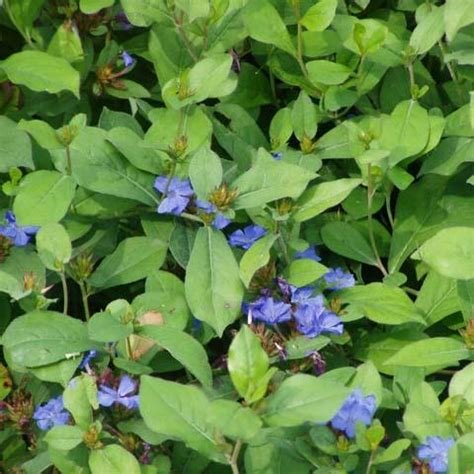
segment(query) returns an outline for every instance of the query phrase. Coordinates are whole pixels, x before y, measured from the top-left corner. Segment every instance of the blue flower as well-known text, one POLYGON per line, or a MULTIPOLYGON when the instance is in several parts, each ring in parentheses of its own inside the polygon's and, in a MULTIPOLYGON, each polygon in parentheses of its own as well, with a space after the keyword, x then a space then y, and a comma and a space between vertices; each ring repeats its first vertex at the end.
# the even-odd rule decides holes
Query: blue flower
POLYGON ((258 225, 249 225, 242 230, 240 229, 236 231, 229 235, 229 242, 231 246, 236 247, 240 247, 244 249, 248 249, 258 240, 266 234, 266 230, 258 225))
POLYGON ((319 336, 322 333, 327 333, 339 335, 343 334, 343 324, 336 314, 326 310, 324 306, 324 301, 322 295, 319 295, 315 297, 305 299, 305 303, 300 303, 297 308, 294 315, 297 323, 297 329, 307 337, 311 338, 319 336))
POLYGON ((262 296, 247 307, 252 319, 260 320, 268 324, 276 324, 291 320, 291 305, 280 301, 275 301, 272 297, 266 296, 262 296))
POLYGON ((0 234, 12 240, 14 245, 18 247, 23 247, 27 245, 31 238, 31 236, 35 235, 38 231, 40 227, 34 226, 18 226, 16 222, 16 218, 12 211, 6 211, 5 217, 7 224, 3 226, 0 226, 0 234))
POLYGON ((342 268, 338 267, 339 268, 330 269, 330 271, 325 274, 324 277, 325 280, 330 289, 335 290, 339 290, 352 287, 355 285, 355 280, 353 275, 348 272, 344 272, 342 268))
POLYGON ((229 225, 231 221, 225 217, 225 216, 218 212, 217 207, 209 201, 205 201, 196 199, 196 206, 207 214, 215 214, 214 219, 212 223, 213 227, 219 230, 224 228, 229 225))
POLYGON ((356 422, 361 422, 366 426, 370 426, 374 414, 376 410, 376 399, 374 395, 371 395, 364 397, 361 389, 357 388, 348 397, 338 412, 331 421, 332 428, 343 431, 349 438, 353 438, 355 435, 356 422))
POLYGON ((313 246, 309 246, 306 250, 298 252, 295 253, 295 259, 310 259, 318 262, 322 260, 321 259, 317 253, 316 246, 312 245, 313 246))
POLYGON ((128 68, 132 67, 135 63, 136 61, 128 52, 124 51, 123 51, 121 55, 122 61, 123 59, 124 65, 127 69, 128 68))
POLYGON ((281 160, 283 155, 282 154, 281 152, 271 152, 271 156, 277 161, 280 161, 281 160))
POLYGON ((64 409, 63 396, 58 396, 58 397, 50 399, 47 403, 37 406, 32 418, 35 420, 38 427, 43 431, 48 430, 55 426, 66 425, 70 419, 70 414, 64 409))
POLYGON ((98 401, 101 406, 109 407, 115 404, 120 404, 129 409, 134 409, 139 407, 139 395, 132 395, 136 391, 137 385, 128 375, 124 375, 121 379, 117 390, 100 384, 100 389, 98 392, 98 401))
POLYGON ((164 197, 157 210, 157 212, 161 214, 168 213, 175 215, 180 215, 185 209, 194 193, 190 183, 189 179, 182 180, 177 177, 173 177, 170 181, 168 177, 162 176, 156 178, 154 185, 155 189, 162 193, 164 197))
POLYGON ((291 302, 295 304, 304 304, 313 298, 313 295, 315 288, 311 286, 309 286, 298 288, 292 285, 290 286, 291 292, 291 302))
POLYGON ((426 438, 426 442, 418 447, 418 458, 424 461, 427 461, 431 469, 435 473, 445 473, 448 469, 448 454, 449 448, 456 442, 451 438, 444 438, 437 436, 431 436, 426 438))
POLYGON ((98 353, 97 350, 92 350, 88 351, 83 357, 82 361, 79 365, 79 369, 89 369, 90 363, 92 360, 96 358, 98 353))

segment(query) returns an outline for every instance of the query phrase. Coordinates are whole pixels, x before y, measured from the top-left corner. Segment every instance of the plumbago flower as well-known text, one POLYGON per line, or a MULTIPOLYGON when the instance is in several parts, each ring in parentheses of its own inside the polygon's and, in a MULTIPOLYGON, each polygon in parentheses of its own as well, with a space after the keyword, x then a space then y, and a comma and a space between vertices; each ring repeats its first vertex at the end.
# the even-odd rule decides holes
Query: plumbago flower
POLYGON ((449 449, 455 442, 453 438, 444 438, 437 436, 430 436, 426 438, 426 442, 418 447, 418 458, 428 463, 431 470, 435 473, 443 473, 447 471, 448 467, 448 453, 449 449))
POLYGON ((158 207, 157 212, 160 214, 165 214, 167 213, 179 216, 189 204, 191 197, 195 194, 188 179, 181 180, 179 177, 174 177, 170 180, 168 177, 160 176, 155 179, 154 188, 161 193, 162 193, 164 198, 158 207))
POLYGON ((123 51, 121 54, 121 57, 126 68, 130 68, 134 65, 136 61, 127 51, 123 51))
POLYGON ((13 244, 17 247, 22 247, 26 246, 29 242, 32 236, 38 232, 39 228, 38 226, 21 226, 17 225, 16 218, 12 211, 7 211, 5 215, 6 225, 0 226, 0 234, 12 240, 13 244))
POLYGON ((318 295, 317 297, 311 299, 307 302, 298 306, 294 314, 297 324, 297 328, 301 333, 310 338, 314 338, 324 333, 328 333, 337 335, 341 335, 344 331, 342 322, 336 314, 329 311, 324 307, 324 301, 322 295, 318 295))
POLYGON ((345 272, 342 268, 338 267, 331 270, 324 275, 324 279, 331 290, 339 290, 351 287, 355 285, 355 280, 353 275, 349 272, 345 272))
POLYGON ((315 245, 311 245, 313 246, 309 246, 306 250, 298 252, 295 253, 295 259, 310 259, 318 262, 321 261, 321 257, 317 254, 317 250, 315 245))
POLYGON ((337 413, 330 422, 332 427, 345 433, 347 437, 352 438, 355 436, 355 430, 357 422, 360 422, 367 426, 371 424, 373 416, 376 410, 376 399, 374 395, 364 396, 361 389, 357 388, 351 393, 337 413))
POLYGON ((224 216, 223 214, 219 213, 216 206, 210 202, 196 199, 196 206, 206 214, 214 214, 214 218, 212 222, 213 227, 219 230, 224 228, 229 225, 231 221, 224 216))
POLYGON ((84 355, 82 360, 80 364, 79 365, 79 369, 86 369, 88 372, 90 369, 90 364, 92 360, 96 358, 98 353, 95 349, 89 351, 84 355))
POLYGON ((69 422, 70 418, 69 412, 64 409, 63 396, 59 396, 51 399, 44 404, 37 406, 32 418, 35 420, 38 427, 43 431, 48 430, 55 426, 65 425, 69 422))
POLYGON ((229 242, 231 246, 236 247, 240 247, 244 249, 249 249, 254 243, 265 235, 266 235, 267 231, 263 228, 257 225, 250 225, 242 229, 240 229, 235 231, 229 235, 229 242))
POLYGON ((101 406, 109 407, 115 404, 119 404, 129 409, 136 409, 139 405, 139 396, 134 394, 137 388, 137 383, 131 379, 128 375, 124 375, 121 379, 117 390, 105 385, 100 385, 100 388, 98 392, 98 401, 101 406))
POLYGON ((249 319, 254 319, 259 320, 268 324, 275 324, 285 322, 291 320, 291 305, 280 301, 275 301, 272 297, 266 296, 262 296, 254 302, 248 305, 249 319))

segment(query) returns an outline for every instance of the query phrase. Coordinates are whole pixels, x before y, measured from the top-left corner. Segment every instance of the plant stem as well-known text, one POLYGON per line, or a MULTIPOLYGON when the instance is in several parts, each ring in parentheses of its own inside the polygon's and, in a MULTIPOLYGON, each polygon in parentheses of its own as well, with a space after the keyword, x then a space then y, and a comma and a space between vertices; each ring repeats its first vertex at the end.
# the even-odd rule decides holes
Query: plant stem
POLYGON ((174 19, 177 30, 180 37, 181 38, 186 49, 190 55, 194 62, 196 62, 200 59, 194 50, 194 48, 182 26, 183 19, 182 15, 180 19, 176 17, 174 19))
POLYGON ((67 173, 70 177, 72 174, 72 161, 71 157, 70 148, 68 144, 66 147, 67 165, 66 170, 67 168, 67 173))
POLYGON ((277 240, 279 244, 281 250, 286 264, 289 265, 290 263, 290 261, 286 244, 281 233, 279 231, 278 235, 278 239, 277 240))
POLYGON ((88 301, 88 295, 86 287, 84 281, 79 281, 79 285, 81 293, 82 301, 83 304, 86 321, 89 321, 90 317, 90 313, 88 301))
POLYGON ((60 276, 63 292, 63 314, 67 315, 68 311, 68 292, 66 276, 63 270, 61 273, 60 271, 60 276))
POLYGON ((415 85, 416 85, 414 73, 413 65, 414 64, 410 63, 406 66, 409 74, 410 86, 410 93, 413 98, 413 93, 415 85))
POLYGON ((233 474, 239 474, 238 461, 239 454, 242 447, 242 441, 238 438, 235 445, 231 456, 229 456, 229 463, 233 474))
POLYGON ((198 217, 198 216, 184 212, 180 214, 180 217, 196 222, 203 224, 203 220, 198 217))
POLYGON ((372 178, 371 171, 371 163, 368 164, 368 183, 367 196, 368 218, 368 226, 369 238, 372 249, 376 258, 376 264, 384 276, 389 275, 383 264, 380 258, 378 250, 376 244, 374 236, 373 224, 372 215, 372 210, 373 196, 375 191, 373 188, 372 178))
POLYGON ((392 193, 388 192, 385 197, 386 197, 385 201, 386 209, 387 214, 391 228, 393 231, 394 225, 394 220, 391 208, 391 194, 392 193))
POLYGON ((372 465, 373 463, 376 452, 376 450, 373 450, 371 453, 367 466, 366 470, 366 474, 370 474, 372 465))

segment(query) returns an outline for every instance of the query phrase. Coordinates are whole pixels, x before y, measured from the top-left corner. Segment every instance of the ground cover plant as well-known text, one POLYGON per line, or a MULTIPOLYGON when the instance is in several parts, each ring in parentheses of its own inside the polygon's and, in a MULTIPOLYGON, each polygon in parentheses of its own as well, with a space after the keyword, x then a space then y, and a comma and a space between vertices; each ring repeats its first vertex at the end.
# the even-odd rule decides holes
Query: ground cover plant
POLYGON ((0 0, 0 345, 0 473, 162 474, 167 473, 397 473, 474 473, 474 91, 474 0, 0 0))

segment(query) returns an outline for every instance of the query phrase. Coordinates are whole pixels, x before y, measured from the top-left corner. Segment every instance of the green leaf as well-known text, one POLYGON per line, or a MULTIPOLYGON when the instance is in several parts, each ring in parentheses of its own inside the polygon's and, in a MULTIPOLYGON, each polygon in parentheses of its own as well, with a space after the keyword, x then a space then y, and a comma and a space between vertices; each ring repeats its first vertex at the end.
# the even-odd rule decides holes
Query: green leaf
POLYGON ((180 129, 180 111, 163 108, 154 109, 148 114, 153 123, 145 135, 145 142, 147 142, 147 146, 164 151, 168 151, 176 146, 176 140, 181 136, 186 137, 186 147, 181 157, 183 157, 203 146, 210 144, 212 132, 212 124, 201 108, 196 107, 190 112, 186 113, 186 120, 184 126, 180 129))
POLYGON ((266 44, 273 45, 292 55, 296 55, 296 50, 284 23, 278 12, 272 4, 267 0, 250 0, 245 7, 243 11, 243 18, 244 24, 248 31, 251 38, 266 44))
POLYGON ((76 377, 70 381, 63 394, 64 404, 65 408, 70 411, 77 425, 84 430, 88 430, 93 420, 93 416, 92 409, 97 410, 99 407, 97 396, 97 385, 94 377, 87 374, 83 374, 76 377))
POLYGON ((458 311, 460 308, 457 292, 456 280, 444 277, 431 270, 426 277, 416 299, 415 304, 424 314, 424 318, 428 326, 433 325, 445 317, 458 311))
POLYGON ((421 152, 427 144, 429 139, 430 129, 428 117, 428 112, 414 100, 399 102, 389 118, 384 121, 382 127, 382 133, 379 139, 380 147, 385 150, 390 150, 389 162, 392 167, 407 157, 415 155, 421 152))
POLYGON ((248 287, 253 276, 258 269, 266 265, 270 259, 270 251, 277 238, 273 233, 265 236, 253 244, 243 255, 239 265, 240 267, 240 276, 245 286, 248 287))
POLYGON ((377 260, 369 243, 361 232, 356 228, 347 222, 336 221, 326 224, 321 230, 321 235, 324 243, 331 251, 348 258, 371 265, 377 266, 377 260))
POLYGON ((448 450, 448 463, 449 467, 448 474, 456 474, 462 472, 470 473, 469 472, 474 464, 474 433, 471 432, 464 435, 457 439, 456 444, 448 450))
POLYGON ((119 299, 112 302, 107 306, 105 311, 94 314, 91 319, 87 322, 88 333, 91 340, 103 342, 114 342, 125 338, 133 333, 133 312, 131 307, 127 301, 119 299))
POLYGON ((35 167, 32 159, 32 152, 30 140, 26 133, 21 130, 15 122, 4 116, 0 116, 0 173, 8 173, 11 167, 26 167, 32 169, 35 167))
POLYGON ((403 365, 409 367, 440 366, 444 367, 452 365, 457 365, 457 361, 469 358, 469 351, 463 342, 452 338, 444 337, 433 337, 428 339, 415 342, 403 348, 393 356, 387 360, 387 364, 403 365))
POLYGON ((74 196, 76 186, 73 179, 69 176, 65 176, 58 172, 52 171, 40 170, 29 174, 21 181, 18 194, 15 199, 13 206, 13 210, 18 220, 21 225, 41 225, 58 222, 64 217, 68 210, 74 196))
MULTIPOLYGON (((152 188, 154 176, 139 170, 133 166, 118 153, 115 147, 107 141, 107 132, 97 128, 87 127, 80 131, 70 146, 70 150, 73 176, 79 185, 92 191, 135 200, 150 205, 158 204, 158 199, 152 188)), ((65 157, 65 151, 61 158, 65 157)))
POLYGON ((268 397, 262 417, 269 426, 297 426, 306 422, 325 423, 332 419, 339 409, 350 392, 342 384, 304 374, 300 374, 289 377, 281 384, 277 391, 268 397))
POLYGON ((212 386, 212 370, 209 364, 206 351, 198 341, 188 334, 172 327, 145 325, 138 332, 139 335, 153 339, 157 344, 165 349, 205 386, 212 386))
POLYGON ((287 107, 279 109, 273 117, 271 122, 269 132, 272 145, 275 149, 285 144, 290 138, 293 132, 291 117, 292 115, 292 110, 287 107))
POLYGON ((189 177, 197 197, 202 200, 207 200, 210 193, 221 184, 223 176, 223 171, 221 161, 218 156, 218 155, 208 148, 203 147, 194 154, 189 165, 189 177))
POLYGON ((288 282, 297 287, 302 287, 311 284, 328 272, 330 270, 323 265, 311 259, 297 259, 290 264, 286 272, 288 282))
POLYGON ((15 364, 26 367, 36 367, 52 363, 66 358, 72 354, 89 350, 93 347, 93 343, 88 338, 86 326, 79 320, 56 312, 36 310, 15 319, 8 327, 3 335, 2 342, 15 364))
POLYGON ((197 18, 205 17, 209 15, 210 9, 209 0, 176 0, 177 7, 184 11, 188 17, 190 23, 197 18))
POLYGON ((168 12, 161 1, 151 0, 121 0, 121 4, 128 19, 133 25, 142 27, 151 25, 155 21, 163 20, 164 16, 168 14, 168 12))
MULTIPOLYGON (((18 124, 18 128, 27 132, 31 135, 40 146, 48 150, 63 149, 64 145, 59 139, 58 135, 55 129, 46 122, 39 120, 26 120, 22 119, 18 124)), ((0 116, 0 122, 2 119, 0 116)))
POLYGON ((304 27, 311 31, 324 31, 331 23, 336 14, 337 0, 318 0, 318 2, 309 8, 304 15, 300 22, 304 27))
POLYGON ((140 170, 146 171, 159 176, 164 170, 164 162, 166 155, 162 152, 141 146, 145 143, 135 131, 123 126, 118 126, 110 130, 107 135, 107 140, 111 142, 127 159, 131 164, 140 170))
POLYGON ((7 293, 13 298, 18 300, 30 292, 24 288, 24 276, 32 273, 35 277, 38 287, 43 288, 45 284, 45 269, 37 254, 30 249, 18 248, 12 248, 9 252, 9 256, 0 265, 0 291, 7 293))
POLYGON ((399 439, 390 444, 387 448, 382 451, 377 452, 373 462, 374 465, 381 464, 388 462, 399 460, 404 450, 405 451, 410 446, 411 442, 407 439, 399 439))
POLYGON ((206 322, 221 336, 225 328, 237 318, 240 313, 240 307, 243 295, 243 288, 239 274, 239 268, 231 249, 222 233, 210 227, 205 227, 199 229, 188 265, 185 280, 186 299, 192 312, 196 318, 206 322))
POLYGON ((269 368, 269 359, 266 353, 262 347, 258 338, 248 326, 243 325, 231 344, 229 349, 227 366, 233 383, 239 394, 245 399, 248 404, 253 403, 264 397, 267 389, 267 384, 262 385, 261 381, 267 373, 269 368))
POLYGON ((451 42, 454 38, 460 29, 470 24, 474 23, 474 0, 447 0, 444 11, 444 20, 447 38, 451 42))
POLYGON ((187 386, 157 378, 142 375, 140 387, 140 412, 147 425, 154 431, 182 441, 191 448, 215 460, 226 463, 225 457, 218 450, 219 446, 214 436, 213 429, 209 422, 207 415, 209 411, 210 403, 202 391, 194 386, 187 386))
POLYGON ((259 432, 262 425, 262 422, 252 409, 245 407, 238 403, 231 400, 222 400, 214 400, 209 407, 209 422, 220 431, 225 436, 234 439, 238 439, 249 440, 255 437, 259 432))
POLYGON ((382 283, 371 283, 363 286, 357 286, 343 290, 339 294, 341 301, 355 306, 362 311, 367 318, 379 324, 394 325, 410 322, 418 322, 423 323, 423 319, 414 304, 404 291, 399 288, 386 285, 382 283))
POLYGON ((444 438, 453 437, 454 433, 454 429, 452 425, 443 419, 439 414, 439 410, 435 410, 431 407, 426 406, 420 403, 409 403, 403 416, 404 427, 407 431, 412 433, 422 442, 424 442, 427 436, 440 436, 444 438))
POLYGON ((446 126, 444 132, 444 136, 474 137, 474 122, 471 117, 471 104, 469 103, 459 108, 450 114, 446 119, 446 126))
POLYGON ((237 188, 239 194, 233 206, 236 209, 242 209, 260 206, 268 202, 286 197, 290 197, 296 199, 305 189, 309 181, 315 177, 315 174, 298 166, 274 160, 268 153, 261 149, 259 151, 256 163, 251 169, 244 173, 232 183, 232 187, 237 188))
POLYGON ((291 112, 291 119, 292 127, 296 136, 300 142, 306 138, 312 139, 316 135, 317 129, 317 118, 315 105, 306 92, 301 91, 297 99, 294 103, 291 112))
POLYGON ((470 405, 474 404, 474 361, 469 364, 461 370, 455 373, 451 380, 449 384, 449 396, 454 397, 459 395, 463 397, 470 405))
POLYGON ((298 222, 305 221, 340 203, 362 182, 360 179, 340 179, 335 181, 326 182, 310 187, 304 192, 298 201, 296 210, 293 215, 294 220, 298 222))
POLYGON ((65 59, 56 57, 40 51, 23 51, 18 53, 11 55, 2 63, 1 67, 8 77, 11 82, 24 85, 33 91, 55 93, 65 90, 69 90, 79 98, 79 89, 80 77, 79 72, 72 67, 65 59))
POLYGON ((355 376, 351 380, 350 386, 354 388, 360 388, 363 392, 365 396, 374 395, 378 406, 382 403, 383 391, 382 380, 375 366, 370 360, 357 367, 355 376))
POLYGON ((55 363, 33 368, 28 368, 28 371, 32 373, 34 376, 43 381, 56 383, 60 384, 64 387, 66 387, 76 371, 82 359, 82 354, 77 353, 77 355, 71 359, 65 359, 55 363))
POLYGON ((115 0, 80 0, 80 9, 83 13, 88 14, 93 14, 104 8, 107 8, 111 6, 115 3, 115 0))
MULTIPOLYGON (((40 13, 45 1, 46 0, 8 0, 8 11, 17 29, 29 35, 30 35, 34 22, 40 13)), ((6 9, 5 6, 2 8, 6 9)))
POLYGON ((45 440, 51 448, 61 450, 68 451, 74 448, 80 444, 83 440, 84 435, 84 431, 77 426, 55 426, 50 430, 46 433, 45 440))
POLYGON ((464 321, 468 321, 474 318, 474 279, 469 280, 457 280, 457 291, 459 302, 460 307, 463 314, 464 321))
POLYGON ((78 63, 84 60, 84 53, 81 42, 81 39, 77 30, 66 23, 59 26, 52 38, 47 49, 47 53, 53 56, 63 58, 71 64, 78 63))
POLYGON ((445 31, 444 16, 444 7, 437 7, 431 4, 430 11, 422 17, 421 21, 419 21, 411 36, 409 45, 414 49, 416 54, 423 54, 429 51, 443 35, 445 31))
POLYGON ((451 278, 462 280, 474 279, 474 228, 464 227, 452 227, 440 231, 433 237, 424 243, 414 256, 420 258, 428 265, 441 275, 451 278))
POLYGON ((130 237, 122 241, 113 253, 105 258, 91 276, 89 280, 90 285, 96 288, 103 289, 128 283, 143 279, 152 274, 153 271, 161 267, 166 257, 166 245, 160 240, 149 237, 130 237))
POLYGON ((318 83, 328 85, 334 85, 341 84, 347 80, 352 73, 352 70, 348 67, 342 64, 326 60, 314 60, 316 61, 311 61, 306 64, 307 69, 310 80, 314 83, 318 83))
POLYGON ((64 267, 64 264, 68 263, 72 254, 72 247, 69 235, 62 225, 58 224, 52 223, 41 227, 36 237, 37 250, 41 259, 47 268, 54 271, 63 271, 64 267))
POLYGON ((89 465, 92 474, 103 474, 107 473, 126 474, 140 474, 141 472, 140 466, 136 458, 131 453, 121 446, 117 445, 108 445, 104 447, 105 448, 92 450, 89 459, 89 465))

